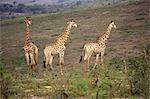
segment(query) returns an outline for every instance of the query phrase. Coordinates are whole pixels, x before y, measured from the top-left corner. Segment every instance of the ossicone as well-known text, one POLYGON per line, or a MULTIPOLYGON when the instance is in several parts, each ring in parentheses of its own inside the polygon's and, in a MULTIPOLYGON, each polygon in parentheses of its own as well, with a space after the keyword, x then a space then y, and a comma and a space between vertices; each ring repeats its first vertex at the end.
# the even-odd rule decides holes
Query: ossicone
POLYGON ((112 19, 110 23, 113 23, 114 21, 112 19))
POLYGON ((75 20, 71 19, 70 18, 70 22, 73 22, 75 20))

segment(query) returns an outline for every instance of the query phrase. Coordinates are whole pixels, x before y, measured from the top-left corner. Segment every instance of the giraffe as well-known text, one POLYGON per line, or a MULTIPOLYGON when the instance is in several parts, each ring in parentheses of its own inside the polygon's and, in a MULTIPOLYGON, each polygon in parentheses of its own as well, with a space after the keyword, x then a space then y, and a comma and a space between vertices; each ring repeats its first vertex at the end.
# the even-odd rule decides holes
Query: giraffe
POLYGON ((35 70, 35 66, 37 65, 38 59, 38 50, 37 46, 33 43, 31 38, 30 35, 30 28, 29 27, 32 23, 32 19, 29 17, 25 17, 25 20, 24 20, 26 27, 26 33, 24 45, 24 51, 27 63, 27 66, 33 70, 35 70))
POLYGON ((63 32, 55 39, 57 40, 55 40, 49 45, 45 47, 44 52, 45 60, 43 61, 44 65, 44 67, 47 67, 49 64, 50 68, 48 67, 49 69, 53 70, 52 61, 55 54, 58 54, 59 56, 59 61, 60 71, 63 76, 63 72, 64 58, 64 53, 66 48, 65 45, 66 42, 68 37, 69 37, 69 34, 72 27, 77 27, 77 24, 72 20, 68 22, 67 21, 67 26, 65 27, 63 32))
POLYGON ((116 28, 116 26, 114 22, 115 21, 111 21, 108 26, 107 30, 102 34, 102 36, 97 37, 97 39, 95 41, 86 43, 84 46, 82 56, 81 54, 80 62, 82 61, 83 57, 84 54, 84 63, 83 70, 85 71, 89 71, 89 62, 90 58, 93 53, 96 53, 96 57, 95 64, 93 68, 93 70, 98 63, 99 61, 99 57, 101 54, 101 63, 103 63, 103 58, 105 51, 106 46, 106 42, 109 37, 110 33, 112 29, 112 28, 116 28))

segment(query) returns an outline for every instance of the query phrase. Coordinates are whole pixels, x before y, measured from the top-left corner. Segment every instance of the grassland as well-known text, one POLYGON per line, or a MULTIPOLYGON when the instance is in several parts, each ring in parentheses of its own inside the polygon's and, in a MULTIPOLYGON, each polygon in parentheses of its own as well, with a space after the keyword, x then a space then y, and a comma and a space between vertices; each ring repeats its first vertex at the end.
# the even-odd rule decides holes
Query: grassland
MULTIPOLYGON (((150 41, 150 36, 149 27, 150 25, 148 21, 149 18, 148 13, 148 1, 140 0, 142 1, 126 4, 118 5, 116 6, 99 8, 99 7, 80 10, 69 12, 49 14, 45 14, 34 16, 32 16, 33 22, 31 35, 33 40, 38 46, 40 51, 39 62, 38 67, 39 73, 33 75, 29 75, 30 73, 27 68, 26 65, 23 52, 23 45, 25 33, 25 26, 23 21, 23 17, 15 19, 3 20, 1 22, 1 67, 1 72, 4 76, 5 80, 1 80, 3 83, 4 93, 9 94, 8 98, 13 99, 17 97, 24 98, 37 98, 41 99, 50 98, 61 99, 59 98, 66 95, 70 98, 81 98, 90 99, 94 98, 98 96, 102 98, 119 97, 128 97, 132 98, 139 97, 144 97, 145 93, 141 89, 146 88, 140 85, 144 84, 145 74, 144 76, 140 73, 139 75, 135 73, 142 71, 132 71, 135 69, 143 70, 144 67, 144 74, 148 63, 144 59, 143 48, 149 49, 150 41), (115 67, 108 69, 103 69, 102 66, 98 66, 97 73, 99 80, 98 85, 94 88, 91 83, 91 82, 95 76, 93 76, 95 73, 88 74, 87 77, 83 78, 81 68, 82 65, 78 63, 80 56, 82 52, 83 45, 89 40, 93 40, 104 32, 107 27, 107 24, 113 19, 117 26, 117 29, 112 31, 110 38, 107 43, 105 58, 105 64, 109 67, 115 67), (69 19, 74 19, 78 25, 78 28, 73 28, 70 34, 70 37, 67 43, 67 47, 65 57, 65 75, 63 76, 59 75, 59 69, 57 65, 57 55, 54 61, 55 71, 52 72, 44 70, 42 65, 43 57, 43 50, 46 44, 48 44, 53 40, 62 32, 64 27, 69 19), (129 72, 130 76, 129 77, 133 83, 135 79, 134 76, 138 78, 139 83, 135 85, 137 90, 134 90, 134 95, 128 92, 128 86, 130 85, 126 79, 125 81, 126 74, 120 71, 124 71, 124 62, 121 62, 127 57, 127 64, 132 67, 129 72), (115 81, 124 81, 120 88, 119 86, 120 91, 115 90, 116 85, 115 81), (115 66, 120 66, 121 70, 117 68, 117 70, 115 66), (138 77, 144 77, 141 81, 138 77), (111 76, 113 80, 110 80, 110 74, 111 76), (111 89, 110 84, 112 87, 111 89)), ((95 57, 93 56, 91 60, 91 65, 93 62, 95 57)))

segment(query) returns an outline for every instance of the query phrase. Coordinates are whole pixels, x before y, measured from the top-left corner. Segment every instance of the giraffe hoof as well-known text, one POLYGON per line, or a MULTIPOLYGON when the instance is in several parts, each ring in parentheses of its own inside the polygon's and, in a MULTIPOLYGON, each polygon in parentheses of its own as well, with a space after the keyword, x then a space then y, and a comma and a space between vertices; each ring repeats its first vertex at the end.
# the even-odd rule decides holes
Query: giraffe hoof
POLYGON ((52 66, 50 69, 52 72, 54 70, 52 66))
POLYGON ((48 71, 51 71, 51 68, 48 68, 48 71))
POLYGON ((63 72, 61 70, 61 75, 63 75, 63 72))
POLYGON ((87 72, 91 71, 89 70, 91 69, 87 69, 87 72))

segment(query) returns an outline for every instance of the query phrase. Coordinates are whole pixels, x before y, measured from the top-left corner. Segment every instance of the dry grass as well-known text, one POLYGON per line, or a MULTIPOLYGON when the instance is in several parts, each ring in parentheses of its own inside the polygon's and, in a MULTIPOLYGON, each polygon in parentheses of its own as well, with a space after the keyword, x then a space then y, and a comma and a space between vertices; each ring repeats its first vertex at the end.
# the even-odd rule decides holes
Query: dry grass
MULTIPOLYGON (((150 34, 148 30, 149 25, 147 21, 148 19, 148 9, 147 11, 148 5, 146 1, 142 1, 134 3, 123 5, 119 5, 114 7, 96 8, 92 9, 61 13, 51 14, 47 14, 35 16, 31 17, 33 18, 32 32, 31 35, 33 39, 34 42, 39 46, 40 52, 40 66, 43 59, 43 52, 44 46, 52 41, 58 35, 62 32, 64 27, 66 24, 67 20, 71 19, 73 18, 76 22, 78 24, 78 28, 71 29, 70 38, 67 43, 67 48, 65 57, 66 65, 67 66, 71 64, 77 64, 81 53, 81 50, 85 42, 89 41, 90 40, 94 40, 97 36, 102 34, 105 30, 110 20, 114 20, 117 25, 117 29, 112 31, 112 33, 107 45, 105 58, 106 60, 110 59, 115 56, 118 57, 122 57, 125 53, 129 55, 130 56, 134 56, 141 53, 139 42, 146 45, 149 42, 150 38, 150 34)), ((17 19, 13 19, 2 21, 1 25, 2 45, 1 47, 3 52, 2 57, 2 61, 8 65, 11 65, 13 60, 24 56, 23 53, 23 48, 22 50, 24 40, 25 32, 24 34, 25 28, 23 21, 23 18, 19 18, 17 19)))

